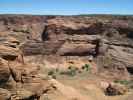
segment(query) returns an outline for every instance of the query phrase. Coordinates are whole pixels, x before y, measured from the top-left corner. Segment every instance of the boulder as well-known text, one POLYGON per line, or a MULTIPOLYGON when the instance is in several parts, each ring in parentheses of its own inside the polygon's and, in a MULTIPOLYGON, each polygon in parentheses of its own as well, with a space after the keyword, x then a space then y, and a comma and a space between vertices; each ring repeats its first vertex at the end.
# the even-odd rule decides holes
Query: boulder
POLYGON ((16 82, 21 82, 19 83, 23 82, 28 81, 33 78, 31 77, 33 76, 34 78, 34 74, 35 76, 38 72, 38 68, 39 70, 38 66, 37 66, 33 64, 25 64, 17 62, 13 62, 11 63, 10 64, 10 69, 12 77, 16 82))
POLYGON ((124 95, 128 90, 124 85, 118 84, 109 84, 105 91, 106 95, 112 96, 119 95, 124 95))

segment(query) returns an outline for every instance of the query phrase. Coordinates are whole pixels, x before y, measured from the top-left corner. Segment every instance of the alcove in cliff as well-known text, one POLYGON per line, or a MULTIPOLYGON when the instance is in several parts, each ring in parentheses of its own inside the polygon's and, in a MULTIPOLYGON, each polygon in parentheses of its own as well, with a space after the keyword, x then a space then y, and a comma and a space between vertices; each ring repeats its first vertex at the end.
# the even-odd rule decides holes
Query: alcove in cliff
POLYGON ((127 72, 128 70, 129 74, 133 75, 133 67, 127 67, 127 72))
POLYGON ((47 33, 48 26, 45 26, 45 27, 41 35, 42 42, 43 41, 47 41, 48 39, 48 31, 47 33))

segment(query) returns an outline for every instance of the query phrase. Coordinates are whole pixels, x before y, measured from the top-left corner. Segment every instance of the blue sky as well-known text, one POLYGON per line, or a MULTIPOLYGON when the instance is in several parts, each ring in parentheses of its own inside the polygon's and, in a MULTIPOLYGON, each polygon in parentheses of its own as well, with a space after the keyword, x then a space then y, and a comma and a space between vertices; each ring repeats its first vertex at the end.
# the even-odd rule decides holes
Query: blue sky
POLYGON ((60 15, 67 15, 84 14, 133 14, 133 0, 0 0, 0 14, 35 14, 46 15, 50 14, 55 15, 55 14, 60 15))

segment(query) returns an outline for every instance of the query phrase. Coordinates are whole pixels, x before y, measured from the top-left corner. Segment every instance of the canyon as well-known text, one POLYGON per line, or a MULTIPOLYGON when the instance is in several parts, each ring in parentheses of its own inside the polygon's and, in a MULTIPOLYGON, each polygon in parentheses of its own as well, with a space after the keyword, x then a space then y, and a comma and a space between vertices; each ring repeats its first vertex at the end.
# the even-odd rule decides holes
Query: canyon
POLYGON ((104 15, 89 15, 67 16, 59 16, 25 15, 0 15, 0 100, 99 100, 100 97, 103 100, 132 100, 133 74, 133 16, 104 15), (118 88, 111 94, 115 94, 117 96, 110 96, 106 95, 105 91, 108 92, 110 88, 116 88, 114 87, 119 84, 118 88), (120 83, 127 83, 126 86, 122 84, 120 83), (124 88, 130 88, 128 91, 124 88), (124 94, 126 90, 127 94, 124 94), (117 91, 120 89, 122 91, 117 91), (123 94, 119 95, 116 94, 123 94))

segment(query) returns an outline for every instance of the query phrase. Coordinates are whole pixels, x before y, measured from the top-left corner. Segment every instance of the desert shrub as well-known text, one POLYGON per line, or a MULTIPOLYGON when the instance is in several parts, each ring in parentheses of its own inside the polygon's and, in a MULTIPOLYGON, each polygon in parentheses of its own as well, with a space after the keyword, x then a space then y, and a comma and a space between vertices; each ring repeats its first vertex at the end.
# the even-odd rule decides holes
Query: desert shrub
POLYGON ((55 74, 51 76, 53 77, 51 78, 56 79, 56 75, 55 74))
POLYGON ((67 71, 60 72, 61 76, 62 75, 74 76, 78 73, 75 72, 77 71, 71 70, 67 71))
POLYGON ((87 72, 88 71, 90 70, 90 65, 88 64, 83 65, 85 66, 87 72))
POLYGON ((77 68, 73 66, 69 66, 70 69, 68 70, 68 74, 72 75, 70 76, 75 76, 76 75, 76 71, 79 70, 77 68))
POLYGON ((86 64, 82 66, 82 70, 90 71, 90 69, 91 69, 89 64, 86 64))
POLYGON ((82 73, 82 71, 80 70, 78 70, 78 73, 82 73))
POLYGON ((69 66, 68 69, 71 70, 73 66, 69 66))
POLYGON ((51 70, 48 72, 48 76, 50 76, 54 79, 56 79, 56 72, 53 70, 51 70))
POLYGON ((54 74, 54 70, 53 72, 52 70, 48 72, 48 75, 53 75, 54 74))
POLYGON ((133 79, 131 82, 130 80, 129 87, 129 88, 133 89, 133 79))
POLYGON ((14 32, 19 32, 26 33, 30 33, 28 29, 27 30, 19 29, 13 29, 14 32))
POLYGON ((82 70, 86 69, 84 68, 86 67, 82 66, 82 70))
POLYGON ((116 80, 113 82, 118 83, 123 85, 127 85, 131 82, 130 81, 124 80, 116 80))
POLYGON ((59 70, 58 67, 57 69, 56 67, 55 72, 57 72, 58 74, 59 70))

